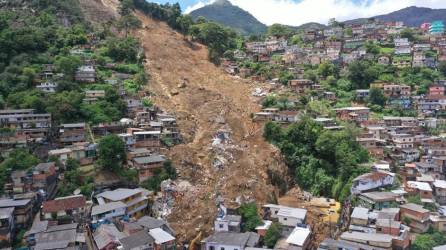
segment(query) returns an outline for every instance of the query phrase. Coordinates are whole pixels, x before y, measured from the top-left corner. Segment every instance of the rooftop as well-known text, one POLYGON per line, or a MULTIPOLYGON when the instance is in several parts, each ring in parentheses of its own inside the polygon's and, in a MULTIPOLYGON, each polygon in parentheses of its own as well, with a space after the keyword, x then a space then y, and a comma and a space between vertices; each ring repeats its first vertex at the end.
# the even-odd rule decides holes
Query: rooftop
POLYGON ((423 208, 423 206, 417 204, 411 203, 406 203, 408 204, 401 205, 400 208, 402 208, 410 210, 421 213, 429 213, 429 210, 423 208))
POLYGON ((429 183, 424 182, 412 181, 407 181, 407 185, 409 188, 413 188, 424 191, 428 191, 432 192, 432 189, 429 183))
POLYGON ((154 239, 156 244, 162 244, 171 241, 175 240, 175 237, 174 237, 160 228, 149 229, 149 235, 154 239))
POLYGON ((359 207, 355 207, 351 215, 351 218, 355 218, 360 219, 367 220, 369 216, 369 210, 366 208, 359 207))
POLYGON ((111 191, 107 191, 99 194, 95 197, 101 197, 105 198, 109 200, 115 201, 119 201, 135 195, 141 192, 141 190, 139 189, 134 189, 121 188, 111 191))
POLYGON ((204 240, 204 242, 212 243, 229 245, 234 246, 239 246, 246 247, 244 246, 249 246, 253 247, 257 244, 252 244, 253 242, 258 241, 259 237, 259 235, 255 233, 245 233, 225 232, 216 232, 204 240))
POLYGON ((54 200, 47 201, 43 202, 42 207, 42 211, 45 213, 49 213, 61 211, 71 210, 85 207, 86 203, 86 200, 84 196, 80 195, 79 196, 75 196, 65 197, 54 200))
POLYGON ((305 242, 309 237, 311 233, 310 229, 306 228, 296 227, 293 231, 288 237, 286 241, 288 243, 297 246, 304 246, 305 242))
POLYGON ((126 206, 123 202, 119 201, 115 202, 113 202, 102 204, 96 205, 92 207, 91 216, 101 214, 118 209, 123 208, 127 207, 126 206))

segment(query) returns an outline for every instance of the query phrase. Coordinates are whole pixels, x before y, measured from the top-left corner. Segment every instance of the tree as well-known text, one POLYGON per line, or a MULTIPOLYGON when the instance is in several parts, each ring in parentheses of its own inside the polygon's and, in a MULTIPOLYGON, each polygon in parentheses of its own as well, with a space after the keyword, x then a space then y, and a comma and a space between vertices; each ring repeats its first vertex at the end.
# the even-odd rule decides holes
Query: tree
POLYGON ((372 63, 368 61, 356 61, 352 63, 348 66, 348 79, 352 82, 354 90, 355 89, 362 89, 369 88, 370 83, 377 79, 378 75, 376 68, 372 67, 372 63))
POLYGON ((446 76, 446 62, 444 61, 440 62, 439 62, 438 66, 438 70, 444 75, 442 76, 446 76))
POLYGON ((279 239, 280 239, 281 235, 281 231, 282 227, 281 224, 277 223, 273 223, 266 232, 266 233, 264 237, 264 242, 267 247, 273 249, 276 244, 279 239))
POLYGON ((99 157, 98 162, 99 166, 105 169, 112 171, 117 171, 122 170, 122 165, 126 160, 125 145, 123 141, 119 137, 115 135, 109 135, 104 137, 99 141, 98 150, 99 157))
POLYGON ((386 98, 384 95, 382 90, 377 88, 372 88, 371 90, 370 88, 369 98, 369 102, 374 105, 378 105, 382 107, 384 107, 384 106, 386 102, 386 98))
POLYGON ((268 29, 267 33, 269 36, 284 37, 289 37, 293 34, 293 30, 287 26, 281 24, 277 24, 277 23, 268 27, 268 29))
POLYGON ((403 29, 400 33, 400 37, 402 38, 406 38, 411 42, 413 42, 417 40, 416 34, 415 34, 414 30, 413 30, 410 28, 407 28, 403 29))
POLYGON ((187 35, 189 32, 190 28, 194 23, 192 17, 189 15, 182 15, 177 18, 178 31, 179 30, 183 35, 187 35))
POLYGON ((243 227, 243 231, 247 232, 254 231, 254 229, 258 226, 262 224, 262 221, 257 212, 257 207, 255 203, 246 203, 241 205, 239 209, 239 213, 242 217, 243 227))
POLYGON ((74 75, 76 71, 81 65, 81 60, 78 56, 74 56, 71 55, 67 56, 61 56, 57 57, 55 62, 56 70, 65 74, 65 76, 69 78, 70 79, 74 79, 74 75))
POLYGON ((35 156, 31 154, 27 151, 23 149, 17 149, 13 151, 12 151, 4 161, 0 164, 0 168, 8 169, 13 170, 26 170, 39 163, 39 160, 35 156))

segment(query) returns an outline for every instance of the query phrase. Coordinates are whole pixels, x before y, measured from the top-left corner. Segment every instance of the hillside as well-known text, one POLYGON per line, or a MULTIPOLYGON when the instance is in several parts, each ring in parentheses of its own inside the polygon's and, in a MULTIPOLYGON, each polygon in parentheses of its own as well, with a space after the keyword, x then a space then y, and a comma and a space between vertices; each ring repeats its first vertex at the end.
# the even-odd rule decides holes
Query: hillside
POLYGON ((229 1, 225 0, 219 0, 214 3, 193 11, 189 14, 195 19, 201 16, 206 18, 207 20, 211 20, 232 28, 240 32, 245 35, 250 34, 258 34, 266 32, 267 26, 258 21, 255 17, 248 12, 236 6, 232 5, 229 1))
POLYGON ((174 162, 180 173, 181 178, 190 181, 194 187, 195 193, 188 194, 174 206, 173 213, 169 220, 182 238, 190 240, 196 233, 192 228, 200 228, 208 233, 211 228, 216 210, 215 201, 219 193, 229 203, 240 197, 247 199, 254 199, 258 202, 266 202, 269 194, 275 189, 268 184, 266 170, 270 167, 280 166, 280 158, 277 151, 262 138, 262 128, 252 122, 250 115, 260 109, 251 95, 255 86, 246 82, 232 78, 207 60, 207 49, 203 46, 185 41, 182 35, 171 30, 165 23, 157 22, 141 14, 137 16, 149 30, 138 30, 148 60, 146 67, 153 78, 147 88, 155 96, 154 100, 157 105, 176 114, 180 128, 186 142, 173 148, 168 155, 174 162), (213 145, 213 140, 219 131, 229 131, 229 138, 225 145, 213 145), (177 88, 182 79, 187 79, 186 88, 177 88), (223 162, 221 169, 214 167, 217 161, 223 162))
MULTIPOLYGON (((406 26, 418 27, 423 23, 427 22, 431 22, 437 20, 441 20, 446 23, 446 9, 435 9, 420 7, 412 6, 387 14, 383 15, 375 16, 373 18, 384 21, 388 22, 393 21, 403 21, 406 26)), ((344 23, 357 23, 364 22, 368 19, 364 18, 356 19, 347 21, 344 23)))
POLYGON ((446 9, 436 9, 424 8, 412 6, 412 7, 405 8, 385 15, 376 16, 375 18, 380 20, 387 21, 403 21, 405 25, 410 26, 420 26, 422 23, 435 21, 436 20, 441 20, 446 22, 446 9))

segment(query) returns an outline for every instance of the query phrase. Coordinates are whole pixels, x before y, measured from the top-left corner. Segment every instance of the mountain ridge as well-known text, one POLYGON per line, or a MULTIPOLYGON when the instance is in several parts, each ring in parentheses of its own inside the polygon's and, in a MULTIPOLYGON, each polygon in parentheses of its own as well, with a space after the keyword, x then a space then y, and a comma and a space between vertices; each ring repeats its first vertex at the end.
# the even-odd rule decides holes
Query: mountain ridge
POLYGON ((193 11, 189 13, 195 20, 201 16, 208 20, 217 22, 226 26, 230 27, 239 32, 245 35, 252 34, 261 34, 267 32, 267 26, 256 19, 253 15, 237 6, 234 5, 227 0, 218 0, 215 2, 193 11))
MULTIPOLYGON (((253 15, 237 6, 233 5, 229 0, 218 0, 213 3, 193 11, 189 14, 196 20, 199 16, 202 16, 209 20, 211 20, 232 28, 240 32, 245 35, 252 34, 259 34, 267 32, 267 26, 256 19, 253 15)), ((360 18, 343 21, 344 24, 362 23, 371 18, 387 22, 394 21, 402 21, 406 26, 413 27, 417 27, 426 22, 431 22, 437 20, 441 20, 446 23, 446 9, 435 9, 426 7, 411 6, 385 14, 364 18, 360 18)), ((296 26, 288 26, 294 29, 317 28, 323 28, 327 25, 315 22, 310 22, 296 26)))

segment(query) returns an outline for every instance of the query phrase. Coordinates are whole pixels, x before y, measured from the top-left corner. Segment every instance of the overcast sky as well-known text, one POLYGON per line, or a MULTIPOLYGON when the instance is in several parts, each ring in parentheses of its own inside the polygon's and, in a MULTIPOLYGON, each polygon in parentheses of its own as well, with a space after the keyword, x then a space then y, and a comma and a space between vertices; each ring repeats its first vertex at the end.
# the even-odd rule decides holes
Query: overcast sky
MULTIPOLYGON (((414 6, 436 8, 446 8, 446 0, 228 0, 233 4, 238 6, 248 11, 252 14, 260 21, 268 25, 275 23, 291 25, 298 25, 310 22, 317 22, 326 24, 329 19, 333 17, 340 21, 348 20, 361 17, 369 17, 394 11, 410 6, 414 6)), ((169 2, 179 2, 186 13, 210 3, 215 0, 154 0, 154 2, 162 3, 169 2)))

